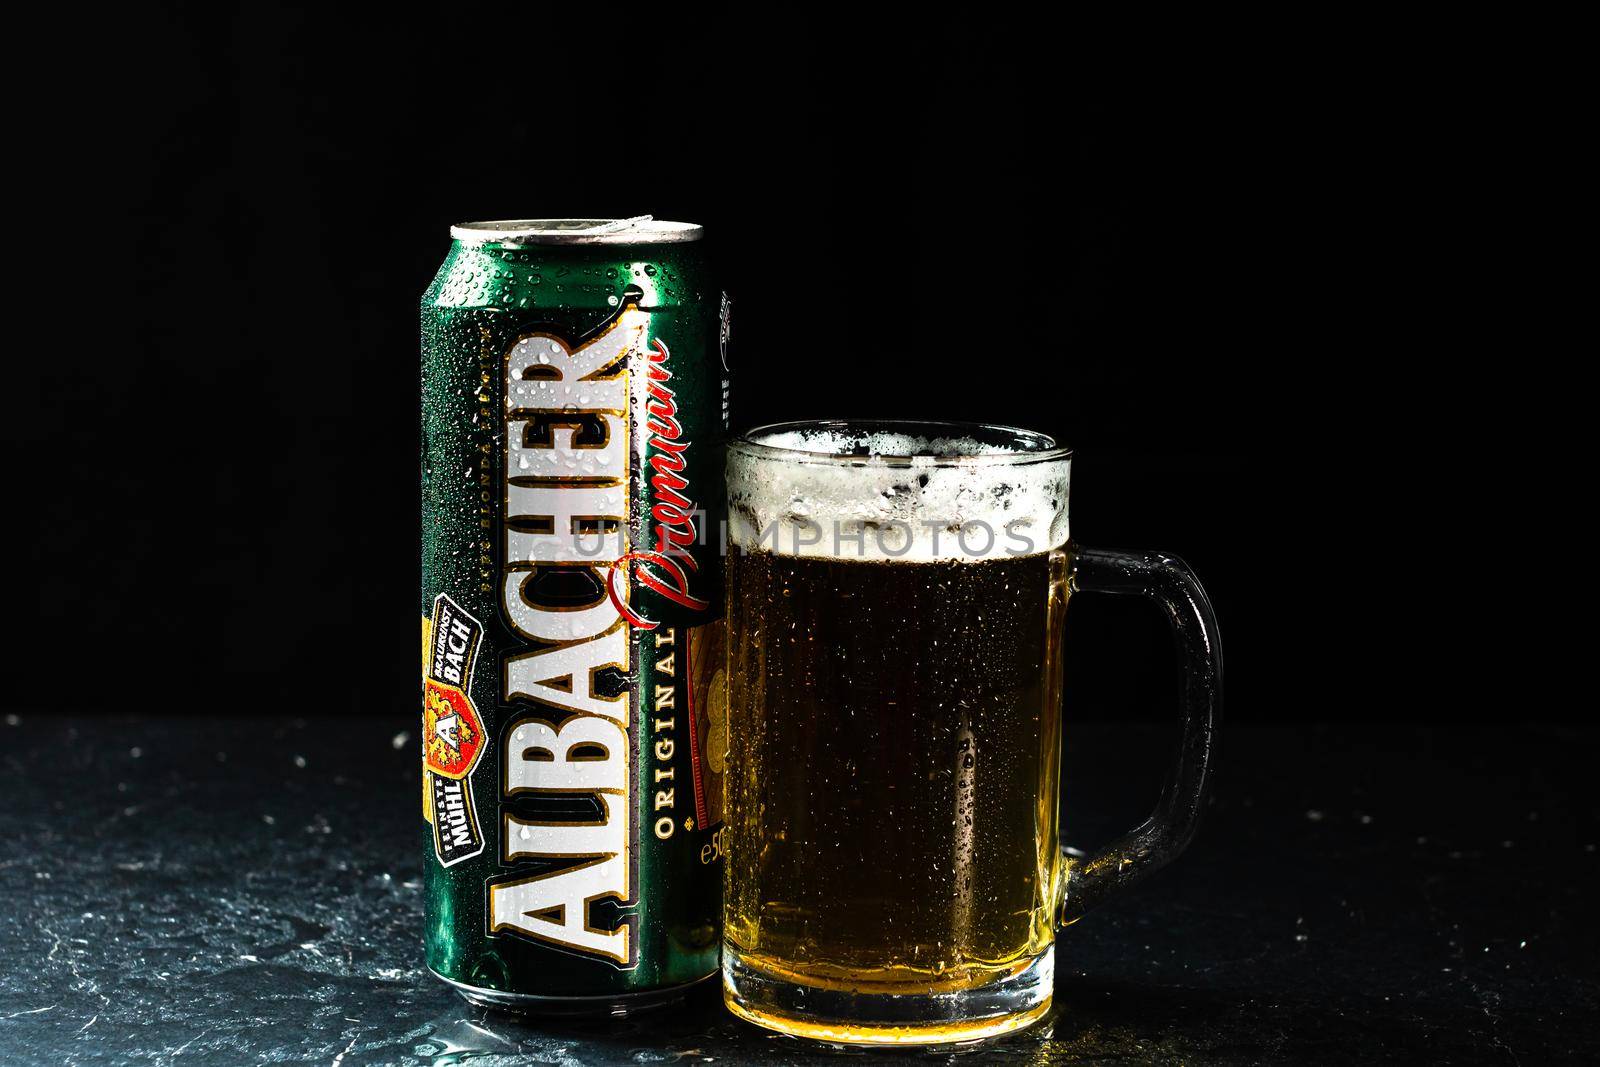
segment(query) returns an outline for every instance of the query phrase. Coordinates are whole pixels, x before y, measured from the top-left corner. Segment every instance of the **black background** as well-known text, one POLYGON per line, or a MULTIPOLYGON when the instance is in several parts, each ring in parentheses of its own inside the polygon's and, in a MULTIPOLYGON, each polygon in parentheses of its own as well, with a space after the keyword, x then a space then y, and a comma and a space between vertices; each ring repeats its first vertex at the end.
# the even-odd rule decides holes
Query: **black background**
MULTIPOLYGON (((865 23, 861 14, 682 12, 656 26, 619 7, 572 25, 461 7, 448 16, 215 5, 186 12, 145 8, 39 34, 14 98, 29 190, 16 214, 13 383, 5 429, 17 598, 9 647, 24 680, 7 703, 52 706, 62 684, 86 710, 311 714, 408 710, 415 695, 417 300, 446 250, 450 222, 484 217, 656 215, 705 223, 733 299, 736 422, 851 414, 1015 422, 1074 444, 1073 534, 1086 543, 1182 554, 1212 591, 1226 640, 1230 716, 1247 719, 1576 717, 1588 714, 1546 680, 1578 649, 1579 633, 1523 602, 1528 583, 1549 578, 1547 521, 1582 484, 1561 467, 1580 428, 1573 373, 1543 361, 1573 351, 1554 324, 1579 295, 1577 276, 1552 265, 1579 244, 1565 200, 1578 146, 1563 62, 1540 33, 1486 25, 1161 24, 1105 29, 1066 17, 865 23)), ((1174 676, 1163 622, 1149 606, 1084 597, 1071 612, 1069 699, 1082 715, 1164 717, 1174 676)))

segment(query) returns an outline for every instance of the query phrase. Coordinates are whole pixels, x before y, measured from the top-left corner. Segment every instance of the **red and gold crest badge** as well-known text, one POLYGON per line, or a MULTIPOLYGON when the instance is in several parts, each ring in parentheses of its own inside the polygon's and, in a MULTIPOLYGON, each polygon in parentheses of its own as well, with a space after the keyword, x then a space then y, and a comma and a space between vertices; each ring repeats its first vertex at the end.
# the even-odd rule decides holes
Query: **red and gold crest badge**
POLYGON ((430 678, 425 681, 422 746, 426 768, 451 779, 463 779, 470 773, 483 749, 484 730, 478 714, 469 697, 459 688, 430 678))

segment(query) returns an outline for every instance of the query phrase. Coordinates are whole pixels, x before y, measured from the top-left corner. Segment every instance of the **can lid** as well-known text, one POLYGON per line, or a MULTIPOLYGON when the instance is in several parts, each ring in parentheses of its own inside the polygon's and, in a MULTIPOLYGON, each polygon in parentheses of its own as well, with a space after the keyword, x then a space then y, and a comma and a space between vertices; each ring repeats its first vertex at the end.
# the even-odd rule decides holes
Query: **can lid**
POLYGON ((541 245, 646 244, 677 243, 699 241, 704 230, 699 224, 655 220, 650 214, 622 219, 537 219, 469 222, 451 226, 451 238, 470 244, 541 245))

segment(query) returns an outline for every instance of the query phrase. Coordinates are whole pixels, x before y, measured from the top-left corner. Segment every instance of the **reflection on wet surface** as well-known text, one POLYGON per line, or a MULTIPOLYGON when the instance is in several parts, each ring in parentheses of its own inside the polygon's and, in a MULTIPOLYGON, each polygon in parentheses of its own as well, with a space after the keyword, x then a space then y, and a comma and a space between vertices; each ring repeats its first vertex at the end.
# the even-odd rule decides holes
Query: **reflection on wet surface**
MULTIPOLYGON (((826 1063, 885 1054, 822 1050, 746 1026, 726 1014, 712 985, 675 1007, 613 1020, 535 1023, 469 1006, 421 971, 419 874, 423 851, 414 736, 397 720, 95 722, 21 713, 0 724, 9 797, 0 818, 6 850, 0 857, 0 1060, 14 1064, 231 1063, 413 1064, 826 1063)), ((1061 937, 1055 1012, 1041 1027, 976 1049, 892 1055, 897 1059, 1034 1064, 1104 1061, 1423 1060, 1593 1058, 1596 942, 1585 887, 1596 885, 1595 814, 1568 809, 1550 783, 1593 746, 1593 737, 1535 730, 1491 737, 1388 727, 1381 747, 1365 725, 1348 731, 1233 730, 1227 740, 1222 790, 1193 853, 1150 885, 1074 926, 1061 937), (1419 759, 1473 786, 1419 790, 1419 759)), ((1094 753, 1159 751, 1145 726, 1068 725, 1066 838, 1090 848, 1137 820, 1154 794, 1161 761, 1152 757, 1148 780, 1094 753)))

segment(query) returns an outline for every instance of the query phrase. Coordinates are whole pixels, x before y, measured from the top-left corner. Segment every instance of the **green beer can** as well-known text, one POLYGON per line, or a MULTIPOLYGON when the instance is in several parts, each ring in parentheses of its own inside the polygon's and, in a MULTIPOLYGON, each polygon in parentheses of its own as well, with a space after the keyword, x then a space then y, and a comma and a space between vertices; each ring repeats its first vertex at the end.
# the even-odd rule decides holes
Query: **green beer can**
POLYGON ((421 307, 423 789, 426 951, 428 967, 474 1003, 532 1011, 615 1011, 669 1000, 718 969, 726 709, 721 597, 722 465, 728 419, 727 302, 709 283, 699 226, 645 217, 618 220, 550 219, 461 224, 421 307))

